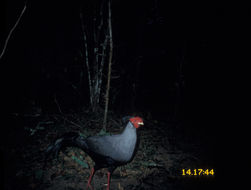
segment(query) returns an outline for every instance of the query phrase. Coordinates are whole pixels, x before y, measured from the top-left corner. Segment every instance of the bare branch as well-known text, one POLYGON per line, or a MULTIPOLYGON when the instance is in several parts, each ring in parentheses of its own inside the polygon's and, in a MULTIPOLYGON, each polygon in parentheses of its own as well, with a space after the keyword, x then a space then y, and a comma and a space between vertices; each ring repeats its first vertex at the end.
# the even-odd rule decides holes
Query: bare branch
POLYGON ((87 39, 85 31, 83 17, 82 13, 80 13, 81 24, 83 33, 84 40, 85 52, 86 64, 88 75, 89 88, 90 94, 90 102, 92 106, 93 104, 93 96, 92 83, 89 64, 88 50, 87 39))
POLYGON ((60 113, 63 114, 63 113, 59 104, 56 97, 56 93, 54 96, 54 100, 58 108, 60 113))
POLYGON ((105 110, 104 115, 103 128, 106 129, 107 117, 108 108, 109 102, 109 95, 110 85, 111 71, 112 59, 113 51, 113 47, 112 32, 111 15, 111 0, 109 0, 108 3, 108 9, 109 13, 108 20, 109 36, 109 42, 110 50, 109 54, 108 71, 108 75, 106 92, 105 97, 105 110))
POLYGON ((107 44, 109 36, 107 35, 106 34, 104 42, 102 46, 102 52, 101 57, 102 55, 100 66, 99 73, 98 73, 99 75, 98 92, 99 96, 101 91, 102 77, 103 70, 105 59, 106 55, 105 57, 105 53, 107 46, 107 44))
POLYGON ((23 9, 17 20, 15 24, 10 31, 5 41, 5 43, 2 51, 0 56, 0 60, 2 58, 4 54, 8 44, 8 42, 13 32, 19 23, 19 22, 21 19, 26 9, 26 1, 23 9))

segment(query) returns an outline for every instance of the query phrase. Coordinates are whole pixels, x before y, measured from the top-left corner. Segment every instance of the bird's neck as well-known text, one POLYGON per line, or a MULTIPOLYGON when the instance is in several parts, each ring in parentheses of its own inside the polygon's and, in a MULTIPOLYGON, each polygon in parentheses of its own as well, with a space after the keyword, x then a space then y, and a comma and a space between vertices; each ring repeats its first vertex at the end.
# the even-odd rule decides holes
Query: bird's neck
POLYGON ((129 122, 126 126, 122 133, 118 135, 112 136, 114 137, 113 144, 115 151, 113 151, 113 159, 114 157, 117 161, 124 162, 129 162, 133 157, 136 145, 137 140, 136 127, 135 129, 131 122, 129 122))
POLYGON ((137 137, 136 129, 132 124, 130 121, 125 128, 121 135, 120 142, 121 143, 124 150, 126 150, 129 155, 127 156, 132 155, 132 154, 134 150, 136 145, 137 137))
POLYGON ((131 122, 128 122, 128 123, 125 128, 123 132, 122 133, 123 136, 127 136, 128 137, 136 135, 136 129, 131 122))

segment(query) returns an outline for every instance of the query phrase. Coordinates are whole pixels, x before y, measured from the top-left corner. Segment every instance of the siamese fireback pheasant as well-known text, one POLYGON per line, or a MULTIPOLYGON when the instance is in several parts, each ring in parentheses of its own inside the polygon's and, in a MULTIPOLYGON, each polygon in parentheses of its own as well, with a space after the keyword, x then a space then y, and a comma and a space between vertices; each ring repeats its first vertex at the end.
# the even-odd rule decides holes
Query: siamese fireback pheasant
POLYGON ((127 118, 128 122, 122 133, 114 135, 99 136, 95 136, 84 138, 77 133, 73 132, 66 133, 60 138, 55 141, 55 143, 48 147, 46 151, 47 156, 53 153, 57 155, 61 148, 64 148, 69 146, 73 146, 81 148, 85 152, 90 156, 95 163, 94 168, 92 168, 90 176, 88 180, 87 189, 89 188, 93 189, 91 183, 93 177, 96 171, 102 168, 108 168, 108 173, 107 175, 108 179, 107 186, 107 190, 111 189, 110 188, 110 184, 111 176, 114 170, 119 166, 124 165, 130 162, 134 157, 137 144, 137 129, 142 125, 144 125, 142 118, 138 117, 131 117, 127 118))

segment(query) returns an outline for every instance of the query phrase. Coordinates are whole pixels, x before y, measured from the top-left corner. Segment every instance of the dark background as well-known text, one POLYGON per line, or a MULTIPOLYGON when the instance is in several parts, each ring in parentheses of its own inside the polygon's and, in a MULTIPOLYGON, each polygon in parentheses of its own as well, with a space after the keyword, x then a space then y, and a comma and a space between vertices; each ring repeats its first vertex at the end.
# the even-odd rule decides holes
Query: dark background
MULTIPOLYGON (((217 99, 218 93, 216 89, 218 85, 217 76, 220 72, 226 38, 224 28, 228 23, 227 7, 219 6, 212 4, 174 4, 161 1, 132 2, 114 1, 113 6, 114 59, 113 69, 121 78, 112 80, 112 86, 118 94, 111 107, 119 112, 149 111, 155 116, 163 119, 173 117, 174 107, 179 101, 180 117, 184 117, 184 109, 194 107, 192 116, 199 120, 197 114, 208 115, 202 112, 212 110, 212 103, 217 99), (134 105, 127 107, 131 92, 131 84, 136 82, 137 86, 134 105), (178 96, 177 83, 180 87, 181 91, 178 96), (181 64, 183 69, 178 72, 181 64), (120 102, 123 98, 124 105, 120 102)), ((81 29, 79 15, 80 7, 85 5, 84 1, 74 3, 38 1, 34 2, 28 2, 26 11, 18 27, 11 38, 5 55, 2 60, 1 78, 3 82, 2 86, 3 102, 11 112, 22 111, 30 100, 34 100, 40 104, 45 112, 57 109, 53 103, 53 94, 57 95, 65 110, 77 109, 88 104, 88 88, 87 83, 77 91, 72 89, 71 84, 77 84, 83 60, 79 60, 79 52, 81 48, 81 29)), ((2 43, 6 37, 8 32, 15 22, 23 6, 23 2, 8 1, 5 5, 5 30, 2 36, 2 43)), ((84 77, 85 83, 88 77, 84 77)), ((191 109, 185 113, 191 113, 191 109)))
MULTIPOLYGON (((139 113, 144 116, 150 115, 152 119, 175 123, 180 128, 182 133, 201 143, 209 163, 215 168, 219 159, 216 153, 216 147, 222 139, 217 139, 217 133, 226 129, 222 122, 223 110, 228 101, 224 91, 228 84, 225 79, 231 66, 225 67, 233 54, 229 45, 238 41, 232 36, 236 27, 241 26, 242 20, 234 16, 239 11, 226 4, 180 2, 172 3, 163 0, 135 1, 125 1, 119 0, 112 2, 112 18, 114 49, 114 61, 112 66, 114 74, 121 76, 117 79, 112 79, 110 96, 112 100, 108 108, 120 116, 133 113, 139 113), (136 84, 136 88, 132 89, 132 84, 136 84)), ((27 1, 27 9, 17 28, 12 35, 5 53, 2 59, 0 72, 1 108, 5 114, 20 113, 26 113, 31 106, 33 102, 42 109, 42 113, 51 113, 58 112, 58 108, 54 101, 55 94, 64 113, 71 112, 80 112, 88 109, 89 102, 87 74, 83 67, 84 62, 78 54, 82 47, 81 26, 79 15, 81 8, 87 6, 91 1, 38 1, 27 1), (83 85, 78 87, 81 68, 84 72, 83 85), (77 89, 72 89, 72 84, 77 85, 77 89)), ((13 26, 25 3, 21 1, 9 0, 0 8, 3 15, 0 44, 2 48, 8 33, 13 26)), ((245 17, 246 12, 244 11, 240 14, 245 17)))

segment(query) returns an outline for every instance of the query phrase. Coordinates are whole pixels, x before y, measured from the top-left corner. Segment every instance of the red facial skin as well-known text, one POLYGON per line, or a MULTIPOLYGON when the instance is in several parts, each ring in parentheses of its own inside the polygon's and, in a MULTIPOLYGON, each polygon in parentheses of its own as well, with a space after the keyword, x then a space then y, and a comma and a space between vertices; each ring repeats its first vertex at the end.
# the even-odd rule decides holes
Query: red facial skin
POLYGON ((132 124, 133 124, 136 129, 140 127, 142 125, 143 125, 143 121, 142 118, 138 117, 134 117, 129 119, 132 124), (142 124, 138 124, 141 123, 142 123, 142 124))

